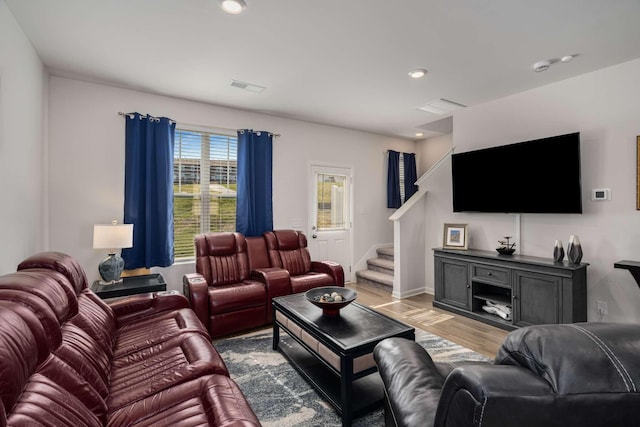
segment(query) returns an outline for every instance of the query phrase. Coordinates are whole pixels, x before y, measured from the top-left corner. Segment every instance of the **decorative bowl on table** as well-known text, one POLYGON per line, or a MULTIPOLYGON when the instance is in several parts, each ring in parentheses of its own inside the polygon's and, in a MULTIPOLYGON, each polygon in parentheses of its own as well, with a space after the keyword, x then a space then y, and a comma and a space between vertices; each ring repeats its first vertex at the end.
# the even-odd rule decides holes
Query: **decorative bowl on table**
POLYGON ((327 286, 313 289, 310 290, 305 293, 307 300, 323 310, 323 314, 327 316, 339 316, 339 310, 346 306, 355 300, 357 296, 357 292, 347 288, 336 286, 327 286))
POLYGON ((506 240, 498 240, 498 242, 503 246, 496 248, 497 252, 502 255, 511 255, 515 252, 515 248, 516 244, 514 243, 510 243, 511 236, 505 236, 504 239, 506 240))
POLYGON ((501 248, 496 248, 496 250, 499 254, 506 255, 511 255, 515 252, 515 248, 511 247, 512 248, 503 247, 499 247, 501 248))

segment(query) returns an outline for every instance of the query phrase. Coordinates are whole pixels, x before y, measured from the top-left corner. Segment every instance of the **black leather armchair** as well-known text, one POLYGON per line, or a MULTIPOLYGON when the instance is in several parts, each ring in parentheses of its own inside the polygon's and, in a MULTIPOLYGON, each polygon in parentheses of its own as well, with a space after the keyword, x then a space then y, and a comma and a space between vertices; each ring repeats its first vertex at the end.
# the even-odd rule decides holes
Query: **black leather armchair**
POLYGON ((397 338, 382 341, 373 351, 385 387, 385 418, 387 426, 445 426, 554 427, 625 426, 638 425, 640 417, 640 326, 632 324, 594 323, 579 323, 560 325, 541 325, 522 328, 512 332, 506 337, 493 363, 445 364, 434 363, 426 351, 414 342, 397 338))

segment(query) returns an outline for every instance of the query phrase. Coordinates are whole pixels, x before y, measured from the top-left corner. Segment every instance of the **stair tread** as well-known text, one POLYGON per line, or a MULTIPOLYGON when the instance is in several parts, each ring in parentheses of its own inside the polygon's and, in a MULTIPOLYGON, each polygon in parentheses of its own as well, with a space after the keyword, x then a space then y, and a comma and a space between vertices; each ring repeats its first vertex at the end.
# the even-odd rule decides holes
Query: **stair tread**
POLYGON ((394 261, 386 259, 378 258, 374 258, 367 260, 367 263, 373 265, 387 269, 392 270, 394 269, 394 261))
POLYGON ((389 246, 387 247, 381 247, 376 250, 379 253, 391 256, 395 255, 394 254, 394 248, 393 246, 389 246))
POLYGON ((357 271, 356 276, 364 278, 370 280, 382 283, 389 286, 393 286, 393 276, 388 274, 383 273, 369 270, 357 271))

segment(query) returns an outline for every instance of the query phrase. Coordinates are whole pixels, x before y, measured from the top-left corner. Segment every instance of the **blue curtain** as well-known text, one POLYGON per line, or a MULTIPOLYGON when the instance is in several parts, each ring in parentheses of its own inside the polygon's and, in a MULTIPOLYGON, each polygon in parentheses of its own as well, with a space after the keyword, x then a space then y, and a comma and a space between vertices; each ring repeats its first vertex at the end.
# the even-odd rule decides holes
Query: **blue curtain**
POLYGON ((399 208, 402 204, 400 191, 399 168, 399 153, 390 149, 388 152, 388 166, 387 189, 387 208, 399 208))
POLYGON ((158 266, 164 267, 173 264, 174 259, 173 248, 173 146, 176 123, 167 118, 157 118, 136 113, 126 117, 124 222, 134 224, 133 247, 122 250, 122 256, 125 261, 125 269, 158 266))
POLYGON ((417 175, 415 155, 414 153, 403 153, 404 169, 404 183, 405 195, 404 199, 405 203, 418 189, 418 186, 414 184, 417 180, 417 175))
POLYGON ((250 130, 239 130, 238 134, 237 171, 238 176, 237 183, 236 230, 246 236, 261 236, 265 231, 273 230, 272 187, 272 141, 273 135, 267 132, 254 132, 250 130))

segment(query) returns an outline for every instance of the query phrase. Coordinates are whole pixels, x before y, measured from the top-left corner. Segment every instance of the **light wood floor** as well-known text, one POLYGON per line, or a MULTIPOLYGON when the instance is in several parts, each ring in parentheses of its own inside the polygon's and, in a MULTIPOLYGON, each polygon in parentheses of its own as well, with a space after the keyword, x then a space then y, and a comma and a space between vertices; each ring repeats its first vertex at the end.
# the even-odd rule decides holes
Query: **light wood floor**
POLYGON ((433 307, 433 295, 423 294, 401 300, 393 298, 389 292, 370 285, 353 283, 349 283, 345 286, 358 292, 357 301, 360 303, 413 326, 442 337, 480 353, 493 358, 504 338, 508 332, 494 327, 450 312, 433 307))

